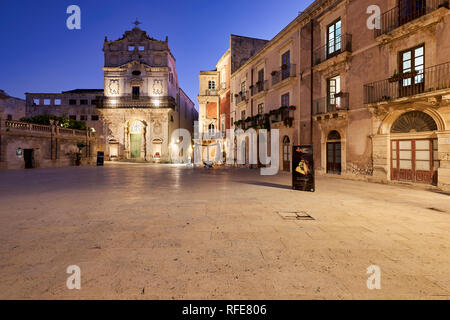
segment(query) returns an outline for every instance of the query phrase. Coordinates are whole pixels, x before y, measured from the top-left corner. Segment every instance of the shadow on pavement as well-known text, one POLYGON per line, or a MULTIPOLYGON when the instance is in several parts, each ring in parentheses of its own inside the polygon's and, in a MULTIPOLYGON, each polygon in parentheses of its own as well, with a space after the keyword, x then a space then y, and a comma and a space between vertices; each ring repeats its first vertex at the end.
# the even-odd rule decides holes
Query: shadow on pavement
POLYGON ((276 188, 291 190, 292 190, 292 187, 289 185, 284 185, 272 183, 267 182, 251 181, 240 181, 240 183, 249 184, 253 185, 269 187, 276 188))

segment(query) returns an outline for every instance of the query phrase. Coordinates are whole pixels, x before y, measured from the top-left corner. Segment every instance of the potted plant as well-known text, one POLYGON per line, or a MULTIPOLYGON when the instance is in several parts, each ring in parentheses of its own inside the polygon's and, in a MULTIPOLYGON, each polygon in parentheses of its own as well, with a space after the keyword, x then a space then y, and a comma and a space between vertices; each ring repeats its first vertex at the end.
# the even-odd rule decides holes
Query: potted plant
POLYGON ((160 153, 158 152, 156 152, 154 156, 154 158, 159 159, 160 157, 160 153))
POLYGON ((288 65, 287 64, 283 64, 281 67, 282 70, 287 70, 288 69, 288 65))
POLYGON ((290 112, 291 111, 295 111, 296 109, 296 107, 292 105, 290 106, 289 107, 290 112))
POLYGON ((405 79, 413 77, 417 75, 418 73, 418 71, 414 70, 415 71, 407 72, 402 74, 402 79, 405 79))
POLYGON ((81 164, 82 149, 86 147, 86 144, 83 142, 79 142, 77 143, 78 151, 76 154, 76 157, 75 162, 76 166, 80 166, 81 164))
POLYGON ((395 70, 393 76, 387 80, 391 83, 396 82, 397 82, 401 80, 402 80, 402 75, 395 70))

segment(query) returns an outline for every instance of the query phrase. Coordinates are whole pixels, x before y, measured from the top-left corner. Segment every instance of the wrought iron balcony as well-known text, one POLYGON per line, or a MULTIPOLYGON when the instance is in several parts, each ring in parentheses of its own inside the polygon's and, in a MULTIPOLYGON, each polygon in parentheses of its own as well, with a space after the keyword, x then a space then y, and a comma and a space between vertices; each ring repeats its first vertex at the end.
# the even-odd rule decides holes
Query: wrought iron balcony
POLYGON ((243 91, 243 92, 241 91, 236 97, 235 95, 236 100, 236 104, 238 104, 244 101, 247 101, 248 99, 248 91, 243 91))
POLYGON ((349 93, 339 93, 333 96, 324 97, 317 99, 313 101, 313 115, 317 115, 322 114, 334 112, 348 110, 349 106, 349 93))
POLYGON ((314 66, 318 65, 324 62, 329 59, 334 57, 344 52, 352 52, 352 35, 348 34, 344 34, 334 39, 334 41, 330 41, 325 45, 317 49, 313 53, 313 62, 314 66))
POLYGON ((268 81, 266 80, 262 81, 255 82, 257 83, 252 87, 251 92, 252 96, 257 94, 266 90, 268 90, 268 81))
POLYGON ((274 70, 271 75, 272 75, 272 85, 275 85, 289 78, 293 78, 296 77, 296 65, 294 64, 289 64, 291 65, 286 65, 282 66, 279 70, 274 70))
POLYGON ((402 1, 401 4, 382 14, 380 18, 380 22, 379 29, 375 29, 375 37, 385 34, 405 24, 422 16, 432 12, 442 7, 449 8, 449 0, 413 0, 409 1, 402 1))
POLYGON ((400 75, 383 80, 367 84, 364 85, 364 103, 368 104, 394 100, 400 98, 412 96, 419 94, 450 88, 450 61, 442 64, 430 67, 420 71, 415 71, 411 73, 400 75))

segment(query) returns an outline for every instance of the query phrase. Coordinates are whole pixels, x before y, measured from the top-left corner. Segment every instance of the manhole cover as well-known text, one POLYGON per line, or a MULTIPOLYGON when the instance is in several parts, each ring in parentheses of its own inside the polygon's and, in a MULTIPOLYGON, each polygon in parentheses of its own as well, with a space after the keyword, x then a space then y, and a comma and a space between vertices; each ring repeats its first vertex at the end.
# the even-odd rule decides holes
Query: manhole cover
POLYGON ((285 220, 316 220, 311 216, 305 211, 278 211, 277 213, 285 220))

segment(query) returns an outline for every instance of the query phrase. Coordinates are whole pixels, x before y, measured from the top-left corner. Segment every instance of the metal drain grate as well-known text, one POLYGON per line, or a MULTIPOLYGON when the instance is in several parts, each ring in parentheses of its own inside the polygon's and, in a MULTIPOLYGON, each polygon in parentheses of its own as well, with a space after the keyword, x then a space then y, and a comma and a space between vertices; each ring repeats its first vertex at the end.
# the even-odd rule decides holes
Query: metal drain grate
POLYGON ((277 213, 282 219, 287 220, 316 220, 311 216, 305 211, 277 211, 277 213))

